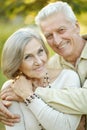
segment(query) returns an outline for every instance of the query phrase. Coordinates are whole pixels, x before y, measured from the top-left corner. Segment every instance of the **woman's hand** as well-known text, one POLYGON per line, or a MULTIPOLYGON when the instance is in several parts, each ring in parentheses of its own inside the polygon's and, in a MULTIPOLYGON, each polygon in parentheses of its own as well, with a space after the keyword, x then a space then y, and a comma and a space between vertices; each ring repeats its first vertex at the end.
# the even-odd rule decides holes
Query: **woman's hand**
POLYGON ((25 100, 28 96, 33 94, 32 87, 32 80, 26 79, 26 77, 22 76, 21 76, 15 81, 13 81, 15 82, 2 90, 0 95, 2 100, 15 101, 23 102, 23 100, 25 100))
POLYGON ((19 102, 24 100, 22 99, 18 96, 16 95, 11 86, 12 86, 14 80, 8 80, 7 83, 6 81, 2 87, 1 94, 0 92, 0 97, 2 100, 11 101, 19 101, 19 102))
POLYGON ((28 96, 33 94, 32 87, 32 80, 26 79, 26 77, 24 76, 20 76, 19 79, 16 80, 12 86, 12 88, 16 95, 20 97, 24 100, 28 97, 28 96))
MULTIPOLYGON (((24 100, 22 98, 17 95, 16 95, 11 86, 7 86, 9 87, 4 88, 1 92, 0 96, 2 100, 13 101, 17 101, 22 102, 24 100)), ((11 83, 11 85, 12 85, 12 84, 11 83)))
POLYGON ((17 96, 13 90, 12 87, 11 88, 10 86, 2 90, 0 95, 2 100, 13 101, 17 101, 22 102, 23 101, 21 97, 17 96))

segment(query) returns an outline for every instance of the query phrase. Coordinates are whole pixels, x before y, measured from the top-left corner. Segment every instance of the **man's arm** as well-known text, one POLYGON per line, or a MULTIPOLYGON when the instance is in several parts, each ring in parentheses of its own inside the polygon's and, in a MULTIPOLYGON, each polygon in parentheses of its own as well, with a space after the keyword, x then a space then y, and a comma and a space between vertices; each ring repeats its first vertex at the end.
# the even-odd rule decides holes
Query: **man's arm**
MULTIPOLYGON (((11 101, 3 100, 1 100, 0 103, 0 122, 1 122, 5 125, 11 126, 15 125, 13 124, 16 123, 20 121, 20 116, 16 114, 14 114, 8 110, 8 107, 12 105, 11 101)), ((3 84, 2 89, 3 89, 11 84, 12 80, 8 80, 10 81, 7 81, 3 84)), ((0 92, 0 96, 1 98, 1 94, 0 92)))
POLYGON ((59 111, 71 114, 87 114, 87 81, 85 81, 85 83, 83 87, 84 88, 66 88, 61 90, 57 89, 50 88, 52 89, 46 88, 37 88, 36 93, 37 94, 48 104, 57 110, 59 110, 59 111))
POLYGON ((11 113, 7 108, 7 107, 11 105, 11 103, 7 101, 0 101, 0 122, 1 122, 6 125, 13 126, 15 121, 15 123, 20 121, 19 120, 19 118, 20 120, 19 115, 11 113))
POLYGON ((15 123, 17 122, 15 122, 13 126, 11 126, 5 125, 6 130, 26 130, 25 125, 25 121, 22 109, 21 108, 19 103, 15 101, 12 101, 12 105, 8 108, 9 110, 10 111, 16 115, 16 114, 20 115, 21 119, 20 122, 15 123))

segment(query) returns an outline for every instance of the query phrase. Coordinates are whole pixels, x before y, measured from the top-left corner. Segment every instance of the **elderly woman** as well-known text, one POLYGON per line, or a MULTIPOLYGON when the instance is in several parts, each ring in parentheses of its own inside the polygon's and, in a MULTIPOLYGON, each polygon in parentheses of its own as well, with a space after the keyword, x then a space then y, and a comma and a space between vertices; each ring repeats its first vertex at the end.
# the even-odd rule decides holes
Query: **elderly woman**
POLYGON ((4 85, 3 86, 3 90, 1 95, 2 99, 9 100, 15 100, 11 102, 13 103, 12 104, 8 109, 12 112, 21 116, 21 120, 19 123, 15 123, 14 126, 10 127, 11 126, 6 126, 6 130, 76 130, 80 121, 81 115, 71 115, 62 113, 56 110, 49 106, 35 94, 35 92, 36 88, 40 86, 43 87, 48 87, 49 89, 54 88, 61 89, 65 87, 73 87, 73 90, 77 85, 78 89, 80 87, 80 83, 78 75, 73 71, 65 69, 64 70, 52 69, 47 68, 47 64, 49 56, 49 54, 43 39, 42 38, 39 31, 38 32, 36 28, 30 27, 26 27, 28 28, 24 28, 20 29, 11 35, 6 42, 3 49, 2 56, 2 68, 3 72, 10 80, 6 81, 4 85), (10 85, 12 87, 7 87, 10 85))

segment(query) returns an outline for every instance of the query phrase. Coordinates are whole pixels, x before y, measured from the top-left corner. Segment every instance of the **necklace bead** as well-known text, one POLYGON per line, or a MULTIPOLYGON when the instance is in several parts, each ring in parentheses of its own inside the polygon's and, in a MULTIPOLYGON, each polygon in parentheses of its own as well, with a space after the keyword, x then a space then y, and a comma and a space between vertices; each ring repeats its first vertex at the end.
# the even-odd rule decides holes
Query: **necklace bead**
POLYGON ((48 84, 49 88, 51 88, 50 81, 48 73, 47 72, 45 78, 44 76, 43 87, 46 87, 48 84))

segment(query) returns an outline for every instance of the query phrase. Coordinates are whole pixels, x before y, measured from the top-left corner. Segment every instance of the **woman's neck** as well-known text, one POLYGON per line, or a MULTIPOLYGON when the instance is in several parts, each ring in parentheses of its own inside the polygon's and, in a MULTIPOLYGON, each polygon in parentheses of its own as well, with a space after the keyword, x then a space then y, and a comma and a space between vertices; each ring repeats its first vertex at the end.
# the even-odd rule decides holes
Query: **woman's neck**
POLYGON ((43 77, 36 79, 32 79, 33 87, 34 92, 36 88, 39 87, 45 87, 49 86, 50 88, 50 83, 51 83, 56 80, 56 79, 59 75, 61 71, 61 69, 48 69, 46 73, 43 77))

